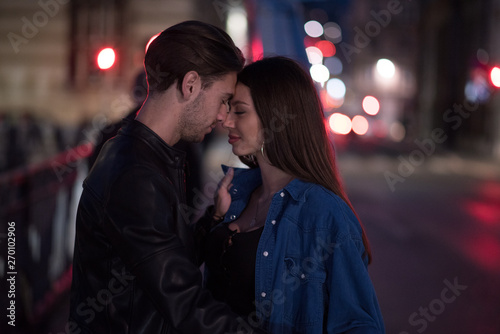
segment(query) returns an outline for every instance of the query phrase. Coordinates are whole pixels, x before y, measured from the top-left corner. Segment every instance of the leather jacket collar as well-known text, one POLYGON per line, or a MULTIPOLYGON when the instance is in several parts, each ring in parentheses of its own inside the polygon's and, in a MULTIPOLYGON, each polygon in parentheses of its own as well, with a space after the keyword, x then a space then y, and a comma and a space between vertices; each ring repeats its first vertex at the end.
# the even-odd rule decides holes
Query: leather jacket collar
POLYGON ((159 136, 157 134, 144 124, 136 120, 130 120, 124 119, 125 124, 118 133, 122 135, 134 137, 146 143, 159 157, 162 160, 170 167, 177 168, 183 168, 186 156, 185 152, 169 145, 159 136))

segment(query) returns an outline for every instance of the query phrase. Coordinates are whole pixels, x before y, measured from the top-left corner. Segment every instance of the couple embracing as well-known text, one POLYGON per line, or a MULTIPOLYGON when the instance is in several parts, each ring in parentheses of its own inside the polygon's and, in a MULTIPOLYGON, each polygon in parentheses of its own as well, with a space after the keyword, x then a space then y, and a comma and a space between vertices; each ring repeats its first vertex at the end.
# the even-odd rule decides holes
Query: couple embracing
POLYGON ((310 77, 295 61, 282 57, 265 58, 244 67, 244 58, 229 36, 219 28, 197 21, 186 21, 166 29, 149 46, 144 61, 148 83, 148 96, 136 118, 123 126, 118 135, 105 144, 86 180, 78 208, 69 325, 77 333, 384 333, 384 327, 375 292, 367 271, 371 255, 364 229, 344 191, 337 170, 333 149, 327 135, 320 101, 310 77), (180 209, 185 205, 184 152, 172 147, 179 141, 200 142, 219 122, 228 132, 228 139, 233 151, 248 168, 226 168, 213 204, 194 226, 187 224, 180 209), (204 281, 199 268, 205 262, 204 281))

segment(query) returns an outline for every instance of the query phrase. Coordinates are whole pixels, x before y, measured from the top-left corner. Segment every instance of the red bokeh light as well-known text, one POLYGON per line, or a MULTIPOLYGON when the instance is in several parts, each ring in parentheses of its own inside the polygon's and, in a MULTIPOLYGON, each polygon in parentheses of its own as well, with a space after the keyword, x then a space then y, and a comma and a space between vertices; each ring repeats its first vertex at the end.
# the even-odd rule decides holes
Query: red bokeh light
POLYGON ((315 38, 308 36, 307 35, 304 39, 304 45, 306 48, 311 46, 315 46, 315 44, 320 40, 319 38, 315 38))
POLYGON ((495 66, 490 72, 490 78, 491 82, 495 87, 500 88, 500 67, 495 66))
POLYGON ((335 45, 331 42, 326 40, 322 40, 317 42, 313 45, 315 46, 321 50, 324 57, 331 57, 335 55, 336 51, 335 45))
POLYGON ((97 57, 97 62, 98 66, 101 70, 105 70, 110 68, 114 65, 116 57, 115 52, 112 48, 103 48, 99 53, 97 57))

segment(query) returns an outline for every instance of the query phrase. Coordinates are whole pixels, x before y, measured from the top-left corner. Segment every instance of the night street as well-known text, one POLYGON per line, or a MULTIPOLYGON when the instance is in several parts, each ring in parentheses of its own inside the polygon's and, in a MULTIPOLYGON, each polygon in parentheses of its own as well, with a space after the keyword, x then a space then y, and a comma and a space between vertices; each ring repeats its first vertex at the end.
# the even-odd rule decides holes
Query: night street
POLYGON ((500 334, 500 37, 500 0, 479 1, 459 0, 414 1, 410 0, 202 0, 0 1, 0 143, 0 307, 3 311, 0 334, 130 333, 178 333, 209 334, 234 331, 240 320, 200 296, 199 265, 206 288, 240 315, 252 315, 256 305, 276 305, 261 327, 276 334, 301 334, 362 332, 362 327, 389 334, 500 334), (357 240, 335 258, 306 273, 309 255, 324 230, 357 240), (322 194, 323 189, 350 201, 363 226, 362 243, 338 217, 342 204, 322 194), (319 185, 303 203, 281 191, 295 177, 319 185), (253 188, 253 174, 237 172, 225 179, 222 166, 260 168, 262 187, 253 188), (373 288, 359 259, 369 243, 373 260, 368 269, 373 288), (189 228, 198 221, 206 222, 201 237, 193 242, 189 228), (289 225, 276 224, 283 217, 296 219, 289 225), (209 222, 228 225, 213 230, 209 222), (283 202, 277 218, 272 213, 283 202))
POLYGON ((395 192, 391 191, 384 176, 385 171, 397 172, 399 160, 378 156, 345 156, 339 159, 346 186, 352 202, 364 223, 371 242, 374 259, 370 272, 377 291, 386 326, 387 333, 405 334, 410 333, 500 333, 500 169, 497 165, 455 157, 432 157, 422 165, 416 168, 413 174, 395 186, 395 192))
MULTIPOLYGON (((402 182, 396 184, 393 193, 384 176, 387 172, 398 173, 399 162, 398 157, 381 154, 338 152, 338 163, 350 198, 365 226, 371 245, 374 259, 369 269, 378 297, 388 334, 436 333, 471 334, 498 334, 500 330, 500 233, 500 167, 492 161, 462 158, 456 155, 431 156, 402 182)), ((66 333, 64 325, 67 318, 68 304, 66 297, 54 311, 46 327, 41 327, 39 333, 66 333)), ((231 160, 225 141, 216 145, 219 151, 210 155, 219 163, 234 165, 236 160, 231 160)))

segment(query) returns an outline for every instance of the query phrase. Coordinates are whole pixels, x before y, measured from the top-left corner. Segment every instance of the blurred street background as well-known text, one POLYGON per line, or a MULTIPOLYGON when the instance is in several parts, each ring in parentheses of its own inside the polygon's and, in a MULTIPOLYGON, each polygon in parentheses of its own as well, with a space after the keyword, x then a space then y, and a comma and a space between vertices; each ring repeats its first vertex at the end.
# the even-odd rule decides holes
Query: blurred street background
MULTIPOLYGON (((315 81, 348 195, 366 227, 375 259, 369 269, 377 292, 388 333, 405 334, 415 333, 500 334, 500 38, 500 0, 137 0, 0 0, 0 227, 0 333, 72 333, 66 326, 76 210, 84 179, 102 142, 114 135, 123 117, 132 117, 146 96, 142 65, 146 44, 159 32, 176 23, 194 18, 225 28, 250 62, 269 55, 286 55, 301 63, 315 81)), ((188 146, 192 170, 188 189, 193 221, 210 202, 221 175, 220 164, 238 165, 223 129, 217 127, 204 143, 188 146)))

